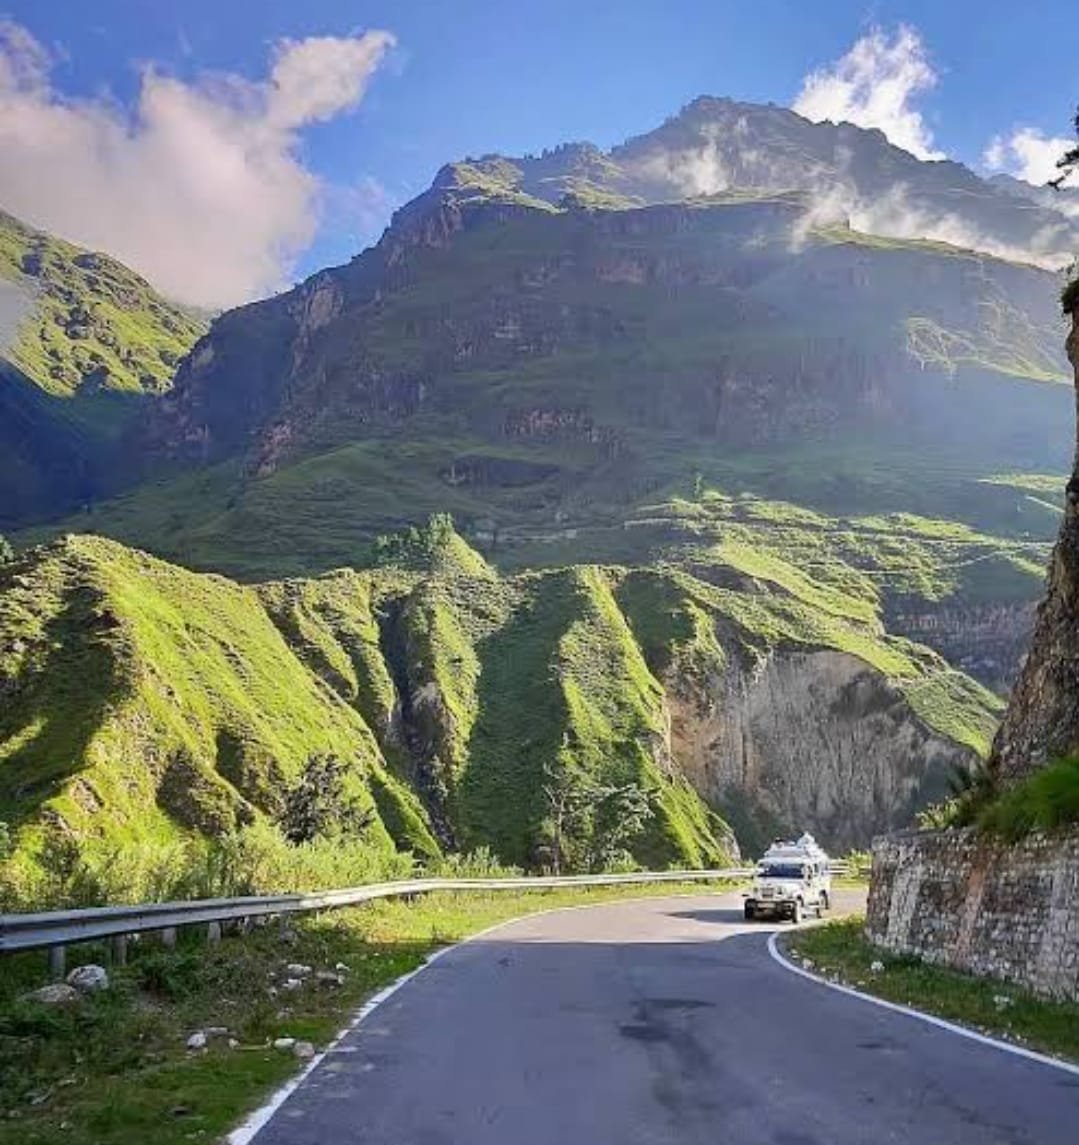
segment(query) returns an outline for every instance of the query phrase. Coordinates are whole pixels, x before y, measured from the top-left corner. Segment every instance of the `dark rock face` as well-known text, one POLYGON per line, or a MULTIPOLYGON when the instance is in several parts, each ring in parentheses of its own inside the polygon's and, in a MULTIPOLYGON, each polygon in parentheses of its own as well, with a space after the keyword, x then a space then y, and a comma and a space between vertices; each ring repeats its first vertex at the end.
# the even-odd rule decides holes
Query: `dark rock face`
MULTIPOLYGON (((1049 571, 1047 593, 1038 613, 1030 652, 1014 689, 1004 721, 995 741, 989 764, 1001 782, 1011 784, 1051 761, 1079 751, 1079 455, 1067 486, 1065 512, 1049 571)), ((1066 346, 1079 380, 1079 311, 1072 311, 1073 327, 1066 346)))
POLYGON ((915 608, 908 603, 886 609, 885 617, 888 630, 927 645, 944 656, 948 661, 999 694, 1007 694, 1019 673, 1029 645, 1034 623, 1035 602, 957 605, 915 608))
POLYGON ((919 809, 944 794, 946 776, 957 766, 971 766, 975 754, 926 726, 897 689, 857 657, 830 650, 780 650, 750 667, 733 658, 725 678, 702 682, 671 675, 667 680, 671 751, 675 764, 700 794, 718 808, 732 824, 746 853, 760 853, 772 837, 809 829, 834 853, 867 846, 875 835, 909 823, 919 809))
POLYGON ((841 439, 868 431, 915 448, 957 442, 972 456, 998 455, 1028 465, 1063 443, 1046 430, 1060 394, 1019 392, 1005 362, 986 370, 998 332, 985 326, 986 313, 1017 313, 1016 327, 1035 331, 1030 354, 1046 376, 1062 376, 1066 365, 1051 352, 1050 275, 975 255, 866 245, 849 236, 794 240, 813 221, 809 204, 800 196, 693 207, 673 203, 623 210, 558 212, 513 204, 437 200, 433 189, 401 212, 380 243, 347 266, 323 272, 290 293, 225 314, 182 365, 173 389, 149 414, 136 452, 147 458, 199 464, 243 454, 249 472, 263 477, 288 461, 344 443, 386 434, 441 435, 448 423, 485 442, 573 440, 591 447, 595 465, 620 452, 626 436, 672 434, 736 451, 841 439), (970 401, 984 402, 987 416, 970 425, 970 401))

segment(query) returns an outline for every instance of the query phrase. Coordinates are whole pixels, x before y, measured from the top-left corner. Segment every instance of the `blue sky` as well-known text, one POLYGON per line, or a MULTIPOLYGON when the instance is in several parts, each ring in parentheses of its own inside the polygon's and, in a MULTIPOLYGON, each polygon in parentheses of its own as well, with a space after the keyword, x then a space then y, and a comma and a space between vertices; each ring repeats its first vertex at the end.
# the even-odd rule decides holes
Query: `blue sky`
MULTIPOLYGON (((904 94, 903 112, 922 116, 917 126, 932 150, 980 167, 989 142, 1025 128, 1064 137, 1079 93, 1074 4, 1064 0, 878 3, 690 0, 548 0, 543 4, 513 0, 398 0, 392 4, 352 0, 94 0, 8 0, 8 67, 8 93, 29 122, 56 126, 24 132, 25 157, 0 143, 0 203, 81 241, 111 248, 168 287, 216 306, 265 287, 276 264, 286 279, 347 258, 378 236, 393 206, 422 191, 442 162, 469 154, 530 152, 573 138, 606 146, 649 129, 701 92, 792 105, 811 71, 832 66, 875 27, 891 38, 903 24, 915 30, 930 77, 904 94), (253 131, 266 151, 264 185, 282 193, 245 217, 240 203, 251 196, 223 153, 211 181, 221 188, 221 226, 205 236, 206 251, 227 250, 233 233, 241 234, 232 264, 266 258, 258 284, 224 264, 212 280, 187 268, 175 232, 188 231, 196 248, 203 220, 218 202, 193 186, 198 203, 182 194, 203 144, 178 142, 179 118, 196 134, 215 119, 213 99, 246 106, 259 100, 283 42, 322 37, 345 41, 373 28, 393 35, 369 44, 369 57, 337 60, 343 84, 362 71, 363 95, 288 114, 269 114, 275 138, 265 139, 267 117, 244 120, 234 106, 226 132, 234 141, 253 131), (156 78, 155 105, 168 108, 169 146, 142 137, 132 159, 124 150, 140 132, 148 68, 156 78), (102 152, 110 156, 107 170, 94 169, 68 189, 57 184, 66 146, 79 147, 78 138, 100 168, 102 152), (48 163, 25 141, 28 134, 56 139, 48 163), (187 176, 171 177, 162 156, 174 147, 187 176), (140 238, 112 237, 124 221, 140 238), (141 252, 159 240, 161 256, 141 252)), ((1004 148, 997 161, 1022 173, 1022 156, 1004 148)), ((316 79, 325 73, 312 50, 316 79)), ((303 104, 303 74, 295 98, 303 104)))

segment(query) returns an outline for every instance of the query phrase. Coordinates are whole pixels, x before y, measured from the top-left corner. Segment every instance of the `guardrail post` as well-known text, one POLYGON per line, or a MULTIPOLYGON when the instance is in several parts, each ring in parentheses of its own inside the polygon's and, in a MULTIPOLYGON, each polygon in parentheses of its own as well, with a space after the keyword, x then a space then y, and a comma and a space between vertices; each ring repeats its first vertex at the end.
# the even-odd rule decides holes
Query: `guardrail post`
POLYGON ((49 975, 52 980, 57 981, 62 980, 65 974, 66 958, 66 948, 62 945, 58 945, 49 947, 48 958, 49 975))
POLYGON ((217 921, 210 921, 207 926, 207 941, 209 945, 214 946, 218 945, 221 941, 222 933, 221 923, 217 921))
POLYGON ((175 948, 177 940, 177 931, 175 927, 169 927, 161 930, 160 935, 161 941, 164 947, 170 950, 175 948))
POLYGON ((115 935, 112 940, 112 960, 114 965, 121 967, 127 965, 127 935, 115 935))

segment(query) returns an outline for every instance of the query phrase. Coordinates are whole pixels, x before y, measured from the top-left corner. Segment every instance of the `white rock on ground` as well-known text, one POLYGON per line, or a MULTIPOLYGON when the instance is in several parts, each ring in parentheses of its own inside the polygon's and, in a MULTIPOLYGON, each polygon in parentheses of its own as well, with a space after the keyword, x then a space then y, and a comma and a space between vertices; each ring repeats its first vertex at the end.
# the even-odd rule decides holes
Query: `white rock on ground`
POLYGON ((280 1037, 274 1040, 273 1045, 274 1048, 283 1050, 288 1049, 292 1049, 296 1044, 296 1040, 291 1037, 280 1037))
POLYGON ((318 971, 315 975, 315 980, 319 985, 333 987, 338 987, 344 985, 345 979, 343 975, 334 971, 318 971))
POLYGON ((186 1048, 190 1051, 202 1050, 206 1047, 208 1040, 207 1034, 203 1031, 199 1030, 191 1034, 188 1038, 186 1044, 186 1048))
POLYGON ((302 978, 310 975, 312 971, 312 967, 308 965, 297 963, 291 963, 286 966, 286 970, 288 975, 293 978, 302 978))
POLYGON ((870 969, 874 974, 878 974, 884 972, 884 963, 878 960, 876 960, 871 963, 870 969))
POLYGON ((108 989, 109 985, 108 973, 105 968, 99 965, 88 964, 73 969, 68 975, 66 981, 68 985, 84 994, 94 993, 108 989))
POLYGON ((292 1047, 292 1051, 295 1057, 301 1060, 309 1060, 314 1057, 315 1049, 312 1043, 304 1041, 298 1041, 292 1047))
POLYGON ((288 978, 281 984, 281 989, 285 991, 292 991, 300 988, 303 984, 302 980, 298 978, 288 978))
POLYGON ((62 983, 53 983, 26 994, 22 995, 22 1000, 40 1003, 46 1005, 67 1005, 77 1002, 80 997, 79 992, 69 985, 62 983))

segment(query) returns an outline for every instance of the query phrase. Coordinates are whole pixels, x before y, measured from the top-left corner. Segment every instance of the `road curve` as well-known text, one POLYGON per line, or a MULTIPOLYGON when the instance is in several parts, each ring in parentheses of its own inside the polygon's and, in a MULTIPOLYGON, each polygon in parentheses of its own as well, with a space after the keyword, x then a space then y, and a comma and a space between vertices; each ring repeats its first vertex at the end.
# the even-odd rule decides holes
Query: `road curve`
POLYGON ((451 950, 387 1000, 325 1057, 254 1138, 254 1145, 757 1145, 1072 1145, 1079 1139, 1079 1077, 980 1044, 808 981, 779 967, 766 952, 769 925, 742 923, 739 897, 725 894, 625 902, 525 918, 451 950))

